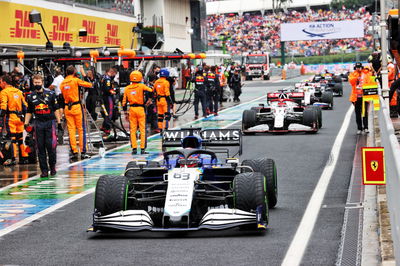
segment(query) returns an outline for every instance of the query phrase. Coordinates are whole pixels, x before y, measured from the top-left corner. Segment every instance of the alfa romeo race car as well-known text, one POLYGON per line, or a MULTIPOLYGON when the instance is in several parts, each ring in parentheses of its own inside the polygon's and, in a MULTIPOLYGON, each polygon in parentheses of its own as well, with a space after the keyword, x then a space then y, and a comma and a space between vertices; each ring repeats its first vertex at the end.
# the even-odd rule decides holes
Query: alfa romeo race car
POLYGON ((154 231, 191 231, 203 229, 218 230, 236 227, 262 231, 266 229, 268 222, 269 214, 268 210, 277 204, 277 180, 276 167, 273 160, 266 158, 251 160, 244 160, 241 164, 237 158, 227 158, 224 162, 216 157, 216 152, 202 147, 202 140, 209 144, 227 145, 231 144, 236 146, 241 144, 241 131, 237 129, 221 129, 219 130, 200 130, 199 136, 189 130, 165 131, 163 135, 163 143, 170 147, 178 144, 181 148, 164 152, 162 161, 132 161, 128 163, 124 175, 120 176, 105 175, 99 178, 96 188, 92 231, 107 231, 107 229, 117 229, 131 231, 149 230, 154 231))
POLYGON ((304 98, 299 103, 306 106, 311 105, 318 106, 324 109, 328 109, 332 110, 334 105, 333 93, 331 89, 327 89, 325 86, 321 86, 321 83, 303 82, 299 82, 301 83, 296 83, 294 89, 288 90, 287 92, 304 92, 304 98))
POLYGON ((289 132, 309 132, 316 133, 322 125, 322 115, 321 108, 317 106, 306 106, 299 104, 304 97, 304 92, 283 92, 279 93, 267 93, 267 106, 262 104, 257 107, 253 107, 249 110, 244 110, 242 117, 242 130, 244 134, 252 134, 264 132, 272 132, 276 133, 289 132))

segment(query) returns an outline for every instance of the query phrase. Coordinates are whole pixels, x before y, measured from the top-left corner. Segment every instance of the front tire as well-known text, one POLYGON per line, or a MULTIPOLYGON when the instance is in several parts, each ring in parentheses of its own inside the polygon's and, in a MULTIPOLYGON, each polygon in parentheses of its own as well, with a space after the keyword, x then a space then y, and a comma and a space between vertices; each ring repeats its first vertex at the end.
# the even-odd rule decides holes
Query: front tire
MULTIPOLYGON (((253 169, 254 172, 259 172, 263 174, 266 180, 266 185, 267 185, 266 189, 268 197, 268 207, 273 208, 276 206, 278 197, 277 173, 277 172, 275 163, 273 159, 265 158, 259 158, 261 159, 245 160, 242 163, 242 165, 249 166, 253 169)), ((244 168, 245 173, 246 172, 251 170, 244 168)))
POLYGON ((254 110, 244 110, 242 117, 242 127, 245 131, 246 130, 249 128, 256 126, 256 111, 254 110))
MULTIPOLYGON (((261 173, 257 172, 250 172, 248 173, 243 173, 236 175, 233 182, 234 204, 234 208, 244 211, 251 212, 255 212, 258 206, 262 206, 263 211, 262 216, 267 226, 269 218, 268 204, 267 193, 265 189, 265 178, 261 173)), ((252 227, 253 230, 257 227, 252 227)))
POLYGON ((103 216, 111 214, 119 211, 123 211, 127 209, 128 190, 129 184, 128 179, 124 176, 102 175, 97 182, 95 193, 95 213, 98 213, 99 216, 103 216))

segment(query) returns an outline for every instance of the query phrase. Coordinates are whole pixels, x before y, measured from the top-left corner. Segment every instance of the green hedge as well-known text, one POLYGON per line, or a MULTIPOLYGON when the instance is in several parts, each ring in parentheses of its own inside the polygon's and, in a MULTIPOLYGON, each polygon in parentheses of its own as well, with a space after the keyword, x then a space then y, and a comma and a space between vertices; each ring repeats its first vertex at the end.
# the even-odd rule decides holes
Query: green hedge
MULTIPOLYGON (((339 63, 343 63, 359 61, 367 61, 368 56, 372 53, 369 51, 365 51, 367 52, 352 53, 344 54, 340 54, 321 56, 298 57, 294 57, 293 60, 296 64, 300 64, 302 62, 305 64, 318 64, 339 63)), ((272 62, 276 64, 281 61, 281 57, 274 57, 276 58, 272 58, 272 62)), ((290 56, 286 56, 285 58, 285 62, 288 63, 292 61, 292 57, 290 56)))

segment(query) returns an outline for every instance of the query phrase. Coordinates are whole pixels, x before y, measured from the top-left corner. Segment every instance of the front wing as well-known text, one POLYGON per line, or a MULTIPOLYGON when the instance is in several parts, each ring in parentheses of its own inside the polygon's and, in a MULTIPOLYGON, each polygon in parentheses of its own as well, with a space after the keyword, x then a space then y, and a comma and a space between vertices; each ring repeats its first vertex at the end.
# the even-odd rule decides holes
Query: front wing
POLYGON ((253 127, 252 129, 241 130, 244 134, 249 133, 280 133, 299 132, 318 132, 318 128, 315 124, 313 127, 310 127, 298 124, 301 127, 290 127, 290 125, 288 129, 270 129, 267 124, 264 124, 253 127))
POLYGON ((202 218, 198 227, 179 228, 169 228, 155 227, 150 215, 145 210, 127 210, 118 212, 104 216, 97 216, 94 213, 93 220, 93 228, 88 231, 95 231, 100 230, 103 228, 110 228, 128 231, 140 231, 144 230, 155 231, 195 231, 204 229, 213 230, 221 230, 236 227, 241 225, 252 224, 257 225, 257 228, 261 229, 265 229, 266 225, 261 215, 262 211, 261 207, 257 209, 256 213, 247 212, 241 210, 224 208, 226 209, 211 209, 202 218))

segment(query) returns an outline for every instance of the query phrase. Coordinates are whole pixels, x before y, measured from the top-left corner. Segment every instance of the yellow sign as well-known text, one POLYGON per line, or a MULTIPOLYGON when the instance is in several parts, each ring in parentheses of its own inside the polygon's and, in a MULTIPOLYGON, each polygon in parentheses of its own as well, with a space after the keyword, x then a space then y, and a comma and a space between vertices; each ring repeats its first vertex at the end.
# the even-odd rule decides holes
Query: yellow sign
POLYGON ((64 42, 69 42, 71 46, 82 47, 122 46, 130 47, 132 39, 132 29, 135 25, 135 23, 116 20, 111 20, 103 18, 53 10, 34 6, 4 2, 0 2, 0 13, 2 24, 0 31, 0 43, 11 45, 15 44, 34 45, 44 46, 46 42, 45 36, 38 24, 29 22, 29 14, 33 9, 37 10, 41 13, 42 23, 48 35, 49 39, 53 42, 54 46, 62 46, 64 42), (79 29, 85 28, 87 32, 87 36, 79 37, 79 29))

